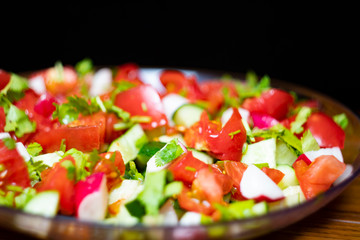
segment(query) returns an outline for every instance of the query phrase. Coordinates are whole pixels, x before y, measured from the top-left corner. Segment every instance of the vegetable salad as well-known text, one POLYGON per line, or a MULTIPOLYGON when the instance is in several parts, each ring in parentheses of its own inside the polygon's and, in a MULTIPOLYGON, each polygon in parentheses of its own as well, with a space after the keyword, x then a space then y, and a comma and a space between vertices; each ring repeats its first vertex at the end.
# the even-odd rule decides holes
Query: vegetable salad
POLYGON ((192 225, 246 218, 262 215, 275 210, 298 205, 321 194, 342 180, 351 170, 351 165, 345 165, 341 151, 344 147, 347 119, 345 114, 330 116, 322 112, 320 104, 316 100, 299 98, 295 93, 271 87, 269 75, 259 77, 253 72, 248 72, 244 80, 233 79, 229 74, 215 80, 198 81, 197 75, 178 70, 165 69, 157 73, 155 81, 148 81, 137 64, 129 63, 116 67, 95 69, 90 59, 85 59, 73 66, 64 66, 58 61, 53 67, 32 73, 27 78, 0 69, 0 205, 50 217, 61 215, 73 216, 83 220, 130 226, 137 224, 152 225, 192 225))

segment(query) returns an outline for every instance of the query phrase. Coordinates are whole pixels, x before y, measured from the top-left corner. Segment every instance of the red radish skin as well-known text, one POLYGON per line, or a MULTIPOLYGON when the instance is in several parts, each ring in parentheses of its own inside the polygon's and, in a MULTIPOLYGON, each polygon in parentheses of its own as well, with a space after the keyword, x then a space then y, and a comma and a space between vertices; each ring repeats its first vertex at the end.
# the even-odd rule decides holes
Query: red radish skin
POLYGON ((91 175, 84 180, 78 182, 75 187, 75 200, 76 214, 79 219, 88 220, 101 220, 105 218, 107 210, 108 196, 108 192, 106 182, 106 178, 105 174, 101 172, 102 173, 96 173, 91 175))
POLYGON ((260 129, 267 129, 279 123, 279 121, 269 115, 255 112, 252 112, 251 115, 251 117, 253 121, 254 127, 258 127, 260 129))

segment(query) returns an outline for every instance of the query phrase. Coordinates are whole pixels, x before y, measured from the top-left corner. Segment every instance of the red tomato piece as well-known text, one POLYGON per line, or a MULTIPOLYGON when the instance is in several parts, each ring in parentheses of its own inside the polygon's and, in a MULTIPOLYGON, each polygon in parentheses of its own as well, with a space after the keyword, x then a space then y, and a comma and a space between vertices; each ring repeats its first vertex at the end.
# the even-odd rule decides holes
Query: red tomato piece
POLYGON ((307 200, 315 197, 319 194, 328 190, 336 179, 344 172, 345 168, 345 164, 339 161, 334 157, 330 155, 324 155, 315 159, 312 164, 308 165, 305 161, 301 160, 294 162, 293 166, 301 188, 307 200))
POLYGON ((54 95, 66 95, 71 93, 75 91, 78 85, 78 79, 77 74, 74 68, 69 66, 64 66, 63 69, 62 75, 62 79, 58 78, 61 77, 55 68, 55 67, 50 68, 46 70, 42 73, 47 91, 54 95))
POLYGON ((27 167, 25 162, 22 156, 17 152, 16 148, 11 150, 7 148, 2 140, 0 140, 0 163, 4 169, 0 173, 0 189, 5 190, 7 185, 16 185, 25 188, 30 187, 30 181, 27 167))
POLYGON ((279 89, 272 88, 272 89, 266 91, 262 93, 260 97, 253 98, 249 98, 245 100, 242 107, 252 112, 256 112, 266 114, 280 121, 285 118, 294 102, 294 99, 291 94, 279 89))
POLYGON ((68 169, 61 164, 66 161, 71 161, 75 168, 75 161, 72 156, 67 156, 59 162, 55 163, 53 167, 45 170, 41 173, 42 181, 38 183, 35 187, 39 192, 50 190, 55 190, 59 192, 60 198, 60 212, 65 215, 72 215, 75 211, 75 174, 68 174, 68 169))
POLYGON ((0 70, 0 91, 7 86, 10 81, 11 78, 11 74, 1 69, 0 70))
POLYGON ((144 129, 153 129, 167 124, 167 118, 164 112, 163 106, 160 97, 158 93, 152 86, 148 85, 139 85, 121 93, 117 94, 115 101, 115 105, 124 110, 128 112, 133 116, 147 116, 151 118, 150 122, 141 124, 144 129))
POLYGON ((226 88, 229 90, 229 95, 232 97, 238 97, 238 95, 234 83, 221 81, 206 81, 200 83, 200 89, 203 95, 204 100, 208 102, 207 110, 212 114, 219 110, 224 102, 225 98, 224 97, 223 89, 226 88))
POLYGON ((114 186, 122 182, 122 178, 121 178, 125 173, 125 165, 120 152, 116 151, 117 152, 109 152, 100 154, 100 159, 94 167, 92 172, 97 173, 101 172, 105 173, 107 180, 107 186, 109 190, 114 186))
POLYGON ((105 143, 110 143, 114 140, 121 136, 124 132, 125 131, 117 131, 114 129, 114 125, 120 121, 117 116, 113 113, 109 113, 111 114, 106 114, 106 118, 105 137, 105 143))
POLYGON ((212 164, 211 166, 214 176, 216 180, 220 185, 222 189, 224 195, 228 193, 232 190, 233 184, 233 179, 229 176, 223 173, 226 172, 217 164, 212 164))
POLYGON ((224 165, 226 174, 230 176, 233 180, 233 186, 238 189, 240 189, 240 184, 243 174, 247 168, 247 165, 243 163, 239 162, 231 161, 224 161, 224 165))
POLYGON ((197 175, 197 173, 200 169, 209 167, 207 166, 209 165, 199 160, 194 157, 191 151, 188 151, 180 157, 171 163, 171 164, 168 169, 172 174, 174 178, 174 180, 183 182, 187 185, 191 185, 197 175))
POLYGON ((140 73, 138 65, 133 63, 127 63, 119 66, 115 77, 114 80, 118 82, 121 81, 127 81, 136 84, 136 85, 143 84, 143 83, 140 78, 140 73))
POLYGON ((305 129, 309 129, 312 134, 318 143, 320 147, 324 148, 337 147, 344 148, 345 136, 345 132, 332 118, 325 114, 320 112, 315 112, 317 113, 312 113, 305 124, 305 129))
POLYGON ((181 208, 182 208, 188 211, 192 211, 200 213, 207 215, 211 215, 215 210, 208 202, 206 204, 203 200, 199 200, 196 196, 188 187, 184 186, 181 193, 178 196, 178 202, 181 208))
POLYGON ((284 173, 283 173, 279 170, 271 168, 265 167, 264 166, 261 170, 270 178, 277 184, 282 180, 285 175, 284 173))
POLYGON ((201 99, 203 95, 197 82, 197 79, 195 75, 186 76, 183 72, 176 70, 164 70, 160 75, 160 80, 161 82, 165 87, 168 93, 181 93, 185 95, 187 99, 194 100, 201 99))
POLYGON ((222 204, 224 203, 223 198, 223 188, 220 182, 217 180, 216 175, 214 169, 210 168, 203 168, 198 171, 198 175, 194 181, 192 186, 192 190, 201 196, 211 204, 217 203, 222 204))
POLYGON ((217 158, 221 160, 225 160, 240 161, 242 156, 242 152, 243 146, 246 140, 246 131, 243 125, 241 120, 242 118, 237 109, 234 108, 232 116, 218 134, 217 136, 211 134, 207 135, 207 140, 209 144, 209 148, 212 155, 217 158))
POLYGON ((3 107, 0 107, 0 132, 3 132, 4 130, 4 128, 6 124, 6 115, 4 110, 3 107))

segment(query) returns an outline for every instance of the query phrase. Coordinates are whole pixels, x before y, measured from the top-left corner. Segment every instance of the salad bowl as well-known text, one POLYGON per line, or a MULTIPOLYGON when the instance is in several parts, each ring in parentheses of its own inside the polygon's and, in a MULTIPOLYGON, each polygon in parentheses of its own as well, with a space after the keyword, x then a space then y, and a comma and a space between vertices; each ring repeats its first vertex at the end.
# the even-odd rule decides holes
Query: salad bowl
MULTIPOLYGON (((342 181, 325 192, 312 199, 305 201, 299 205, 270 212, 265 215, 244 219, 222 222, 218 222, 205 225, 183 226, 150 226, 137 225, 129 227, 118 225, 112 225, 96 222, 86 221, 60 215, 51 218, 25 213, 19 210, 4 207, 0 207, 0 226, 42 239, 165 239, 249 239, 273 232, 297 222, 316 212, 342 193, 347 186, 360 174, 360 120, 357 115, 345 106, 335 100, 315 91, 294 84, 279 80, 271 79, 271 86, 294 92, 299 96, 317 100, 320 104, 321 110, 330 115, 345 113, 349 121, 348 125, 345 131, 346 135, 345 145, 343 151, 344 162, 352 166, 352 172, 342 181)), ((199 81, 220 79, 225 72, 194 69, 178 69, 196 75, 199 81)), ((141 67, 142 78, 158 87, 161 92, 161 84, 156 82, 160 73, 165 68, 141 67)), ((244 75, 237 73, 230 73, 236 79, 244 79, 244 75)))

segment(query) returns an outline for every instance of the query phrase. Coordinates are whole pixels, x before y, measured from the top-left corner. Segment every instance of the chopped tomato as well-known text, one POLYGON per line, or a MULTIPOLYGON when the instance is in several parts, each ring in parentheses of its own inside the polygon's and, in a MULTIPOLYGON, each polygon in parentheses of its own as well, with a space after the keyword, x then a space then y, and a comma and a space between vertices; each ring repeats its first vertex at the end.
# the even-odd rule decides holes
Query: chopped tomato
POLYGON ((220 123, 210 121, 205 111, 202 115, 199 122, 194 124, 191 128, 187 129, 185 133, 184 139, 189 146, 198 149, 206 150, 210 151, 211 155, 221 160, 227 160, 240 161, 242 154, 242 147, 246 140, 246 131, 243 125, 241 120, 241 116, 238 111, 238 110, 234 108, 233 114, 222 129, 220 123))
POLYGON ((203 168, 198 171, 198 173, 197 178, 193 181, 192 188, 193 192, 195 192, 200 196, 206 200, 211 204, 217 203, 222 204, 224 203, 223 198, 223 189, 222 185, 218 180, 216 176, 216 169, 214 172, 214 169, 210 168, 203 168))
POLYGON ((174 178, 174 180, 183 182, 187 185, 191 185, 197 175, 197 173, 200 169, 208 167, 208 164, 205 163, 199 160, 194 157, 191 151, 189 151, 185 153, 180 157, 172 162, 168 169, 172 174, 174 178))
POLYGON ((0 140, 0 165, 2 166, 2 170, 0 172, 0 189, 5 190, 7 185, 16 185, 25 188, 30 187, 30 181, 27 167, 25 162, 22 156, 17 152, 16 148, 10 149, 6 146, 2 140, 0 140))
POLYGON ((10 81, 11 77, 11 74, 1 69, 0 70, 0 91, 6 87, 10 81))
POLYGON ((114 186, 115 186, 123 181, 122 180, 121 176, 123 176, 125 172, 125 165, 120 152, 116 151, 117 152, 109 152, 100 154, 100 159, 96 164, 93 169, 93 173, 97 173, 101 172, 105 173, 107 180, 107 186, 109 190, 114 186))
POLYGON ((117 116, 113 113, 109 113, 111 114, 106 114, 106 119, 105 136, 105 140, 104 138, 105 143, 110 143, 124 133, 124 131, 117 131, 114 129, 114 125, 119 122, 119 120, 117 116))
POLYGON ((279 170, 271 168, 265 167, 264 166, 261 170, 270 178, 277 184, 282 180, 285 175, 284 173, 283 173, 279 170))
POLYGON ((252 112, 264 113, 280 121, 284 119, 287 115, 290 109, 294 102, 294 99, 292 95, 282 90, 273 88, 262 93, 260 97, 249 98, 245 100, 242 107, 252 112))
POLYGON ((344 172, 345 168, 345 164, 341 162, 331 155, 324 155, 315 159, 309 166, 305 161, 301 160, 294 162, 293 166, 301 188, 306 198, 306 199, 310 199, 325 191, 329 189, 335 180, 344 172))
POLYGON ((224 173, 225 172, 222 166, 220 166, 217 164, 211 164, 211 169, 213 173, 215 178, 220 185, 222 189, 224 195, 228 193, 232 190, 233 183, 233 179, 229 176, 224 173))
POLYGON ((3 107, 0 107, 0 132, 3 132, 4 130, 4 128, 6 124, 6 115, 3 107))
POLYGON ((41 74, 44 78, 45 84, 47 91, 54 95, 66 95, 71 93, 75 91, 78 85, 78 79, 77 74, 74 68, 69 66, 65 66, 64 65, 63 70, 64 71, 58 70, 54 67, 50 68, 46 70, 41 74))
POLYGON ((193 193, 188 187, 184 186, 182 189, 182 191, 178 196, 178 202, 180 207, 188 211, 191 211, 201 213, 207 215, 211 215, 215 210, 211 205, 210 203, 204 200, 201 200, 197 198, 196 194, 193 193))
POLYGON ((238 189, 240 189, 240 184, 243 174, 247 168, 247 165, 243 163, 239 162, 231 161, 224 161, 224 165, 226 174, 230 176, 233 180, 233 186, 237 188, 238 189))
POLYGON ((160 81, 165 87, 168 93, 177 93, 185 95, 185 97, 193 101, 193 100, 197 100, 202 98, 202 93, 199 86, 195 75, 186 76, 183 72, 176 70, 165 70, 161 73, 160 77, 160 81))
POLYGON ((117 70, 116 76, 115 76, 114 80, 118 82, 121 81, 127 81, 135 84, 138 85, 143 83, 140 78, 140 73, 139 68, 136 64, 132 63, 125 63, 127 64, 120 65, 117 70))
POLYGON ((218 81, 206 81, 200 83, 200 89, 203 95, 204 100, 208 102, 207 110, 208 110, 210 114, 216 113, 216 111, 220 110, 221 107, 225 100, 224 93, 224 89, 228 89, 230 97, 237 97, 238 95, 236 91, 235 84, 230 82, 218 81))
POLYGON ((60 198, 60 212, 65 215, 72 215, 75 211, 75 204, 74 200, 75 194, 75 174, 71 174, 63 162, 68 161, 72 162, 72 163, 75 168, 75 161, 72 156, 67 156, 59 162, 55 163, 53 167, 45 170, 41 173, 42 181, 38 183, 35 187, 39 192, 50 190, 55 190, 59 192, 60 198))
POLYGON ((131 114, 131 116, 145 116, 150 117, 150 121, 145 123, 141 124, 143 128, 148 130, 163 126, 167 125, 167 118, 164 112, 163 106, 160 97, 158 93, 152 86, 148 85, 139 85, 121 93, 117 94, 115 101, 115 105, 131 114))
POLYGON ((337 147, 344 148, 345 136, 345 132, 332 118, 325 114, 320 112, 315 112, 317 113, 312 113, 305 124, 305 129, 309 129, 312 134, 316 140, 320 147, 324 148, 337 147))

